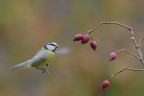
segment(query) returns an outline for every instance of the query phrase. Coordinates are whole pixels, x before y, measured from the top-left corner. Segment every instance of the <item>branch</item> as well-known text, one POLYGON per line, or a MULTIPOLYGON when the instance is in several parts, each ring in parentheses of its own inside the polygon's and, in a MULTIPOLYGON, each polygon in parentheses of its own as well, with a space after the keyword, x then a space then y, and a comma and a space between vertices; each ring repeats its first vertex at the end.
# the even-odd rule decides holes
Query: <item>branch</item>
POLYGON ((101 22, 91 30, 88 31, 90 34, 99 27, 104 24, 113 24, 121 26, 126 28, 131 31, 132 29, 132 28, 126 25, 116 22, 101 22))
POLYGON ((141 47, 143 40, 144 42, 144 37, 139 44, 139 47, 141 47))
MULTIPOLYGON (((107 24, 112 24, 120 26, 125 28, 129 30, 131 35, 131 40, 133 41, 134 45, 138 52, 139 56, 139 60, 141 61, 142 65, 144 65, 144 61, 142 52, 141 52, 140 48, 135 39, 134 34, 132 28, 126 25, 116 22, 102 22, 100 23, 91 30, 88 31, 89 35, 90 34, 93 32, 102 25, 107 24)), ((130 53, 127 51, 126 51, 126 52, 130 53)), ((133 55, 132 53, 131 55, 133 55)), ((142 41, 143 41, 143 40, 142 39, 142 41)), ((136 57, 137 59, 137 56, 136 57)))
POLYGON ((139 69, 129 68, 125 68, 121 70, 112 74, 109 78, 110 79, 114 76, 126 70, 137 71, 144 71, 144 69, 139 69))
POLYGON ((136 55, 132 53, 126 49, 120 49, 116 51, 117 53, 121 51, 125 51, 126 52, 130 55, 138 59, 139 60, 141 59, 136 55))

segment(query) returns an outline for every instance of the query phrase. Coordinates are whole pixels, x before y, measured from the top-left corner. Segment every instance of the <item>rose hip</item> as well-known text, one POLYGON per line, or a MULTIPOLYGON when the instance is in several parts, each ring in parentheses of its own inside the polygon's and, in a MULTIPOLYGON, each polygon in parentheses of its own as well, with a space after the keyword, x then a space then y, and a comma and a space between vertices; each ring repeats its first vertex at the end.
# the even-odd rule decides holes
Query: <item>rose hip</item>
POLYGON ((109 59, 110 61, 115 60, 117 56, 116 52, 111 52, 109 55, 109 59))
POLYGON ((97 47, 97 42, 94 40, 93 39, 90 43, 91 48, 92 48, 95 52, 97 47))
POLYGON ((82 40, 81 39, 81 44, 85 44, 89 41, 90 37, 90 34, 84 34, 82 40))
POLYGON ((103 90, 109 86, 110 84, 109 80, 105 80, 104 82, 103 80, 102 87, 103 90))
POLYGON ((73 41, 77 41, 82 40, 83 36, 82 34, 76 34, 74 37, 73 41))

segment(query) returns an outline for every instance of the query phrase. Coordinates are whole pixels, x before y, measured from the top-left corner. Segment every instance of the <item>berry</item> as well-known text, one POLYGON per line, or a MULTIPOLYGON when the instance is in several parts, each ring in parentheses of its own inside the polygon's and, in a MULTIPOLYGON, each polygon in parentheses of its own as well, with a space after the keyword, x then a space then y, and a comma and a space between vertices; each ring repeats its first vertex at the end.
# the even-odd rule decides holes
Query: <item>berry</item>
POLYGON ((117 55, 116 52, 111 52, 109 55, 109 61, 115 60, 117 55))
POLYGON ((103 90, 109 86, 110 84, 109 80, 105 80, 104 82, 103 80, 102 87, 103 90))
POLYGON ((74 37, 73 41, 77 41, 82 40, 83 36, 82 34, 76 34, 74 37))
POLYGON ((97 42, 94 40, 93 39, 90 43, 91 48, 92 48, 95 52, 97 47, 97 42))
POLYGON ((81 39, 81 44, 85 44, 89 41, 90 37, 90 35, 88 34, 84 34, 82 40, 81 39))

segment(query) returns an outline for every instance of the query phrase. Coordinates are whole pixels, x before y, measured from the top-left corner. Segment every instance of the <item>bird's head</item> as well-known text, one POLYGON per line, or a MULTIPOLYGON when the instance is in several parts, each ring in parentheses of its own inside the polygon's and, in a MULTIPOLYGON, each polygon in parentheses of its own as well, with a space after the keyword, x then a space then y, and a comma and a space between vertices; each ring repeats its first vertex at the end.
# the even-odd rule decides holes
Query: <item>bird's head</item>
POLYGON ((44 46, 44 49, 54 52, 55 52, 55 51, 59 46, 56 44, 58 43, 52 42, 48 43, 44 46))

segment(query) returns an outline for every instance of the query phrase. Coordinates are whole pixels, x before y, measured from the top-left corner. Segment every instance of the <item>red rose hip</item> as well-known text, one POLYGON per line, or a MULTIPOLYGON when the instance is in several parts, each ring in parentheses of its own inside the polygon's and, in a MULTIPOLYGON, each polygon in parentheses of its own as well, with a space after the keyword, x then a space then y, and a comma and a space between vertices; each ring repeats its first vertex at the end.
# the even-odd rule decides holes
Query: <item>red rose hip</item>
POLYGON ((85 44, 89 41, 90 37, 90 34, 84 34, 82 40, 81 39, 81 44, 85 44))
POLYGON ((109 55, 109 61, 115 60, 117 56, 116 52, 111 52, 109 55))
POLYGON ((91 48, 92 48, 95 52, 97 47, 97 42, 94 40, 93 39, 90 43, 91 48))
POLYGON ((82 40, 83 36, 82 34, 76 34, 74 37, 73 41, 77 41, 82 40))
POLYGON ((105 80, 104 82, 103 80, 102 87, 103 90, 109 86, 110 84, 109 80, 105 80))

